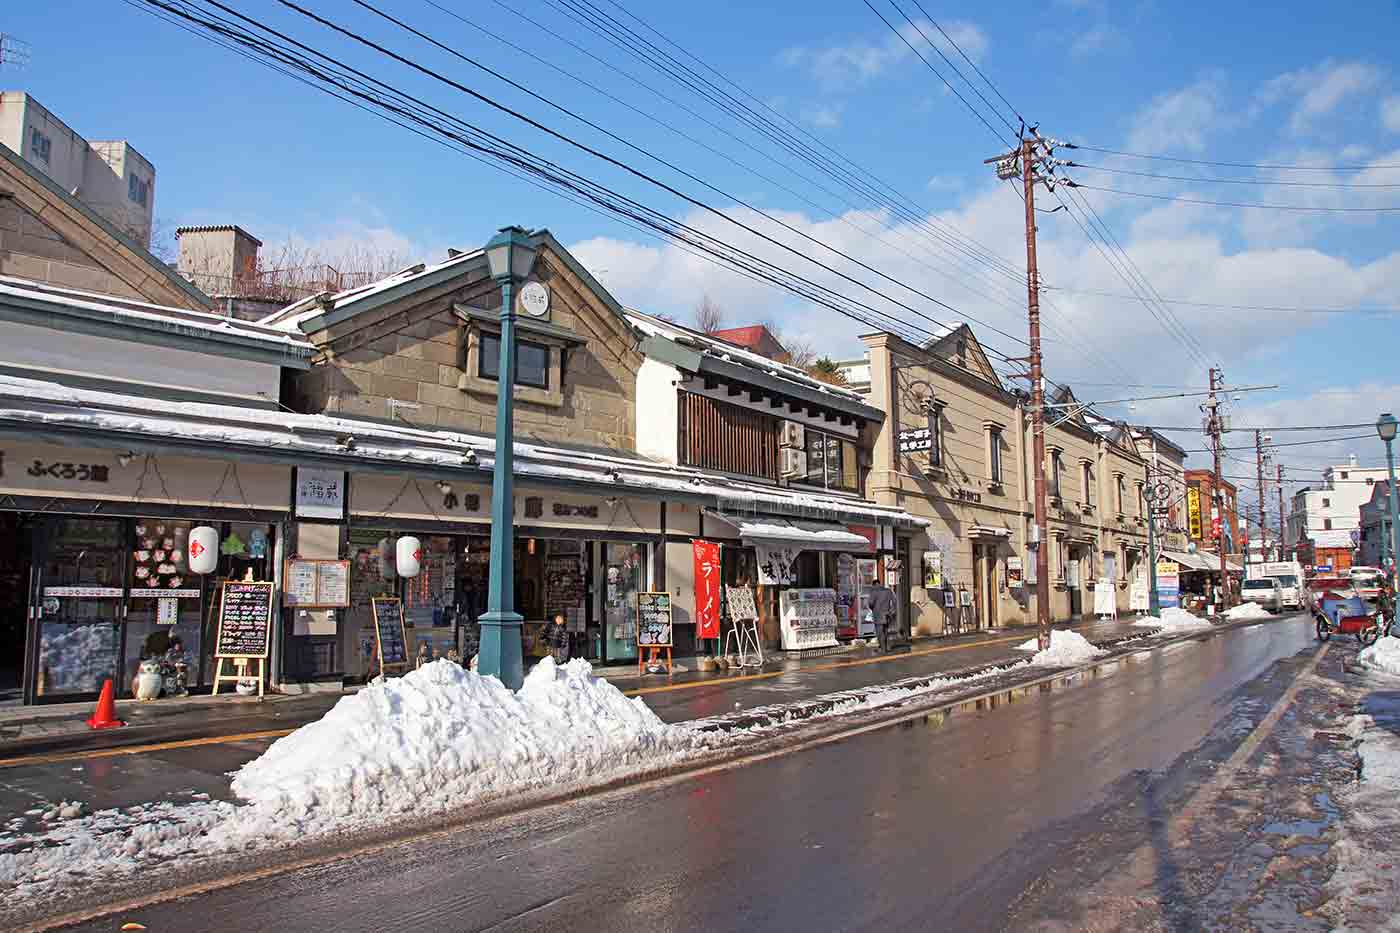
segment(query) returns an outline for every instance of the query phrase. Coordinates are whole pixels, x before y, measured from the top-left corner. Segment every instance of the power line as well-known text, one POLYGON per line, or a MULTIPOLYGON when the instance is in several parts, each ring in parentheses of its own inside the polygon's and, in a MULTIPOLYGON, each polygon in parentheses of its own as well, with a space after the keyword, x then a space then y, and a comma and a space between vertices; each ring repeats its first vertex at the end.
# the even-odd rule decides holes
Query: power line
POLYGON ((1400 169, 1400 164, 1344 165, 1323 166, 1317 165, 1254 163, 1196 159, 1155 154, 1144 154, 1068 142, 1058 142, 1057 145, 1070 149, 1079 149, 1132 158, 1188 164, 1263 170, 1302 171, 1365 171, 1373 169, 1400 169))
POLYGON ((1101 165, 1081 163, 1069 160, 1057 160, 1057 163, 1065 167, 1165 180, 1207 183, 1331 189, 1400 189, 1400 183, 1360 183, 1312 182, 1266 179, 1237 179, 1163 174, 1137 171, 1101 165))
POLYGON ((1400 206, 1378 207, 1329 207, 1246 202, 1225 201, 1131 191, 1102 186, 1090 185, 1066 179, 1061 183, 1073 188, 1101 191, 1122 196, 1212 206, 1218 206, 1249 209, 1261 209, 1310 213, 1400 213, 1400 206))
MULTIPOLYGON (((1326 438, 1308 441, 1288 442, 1271 444, 1266 446, 1266 450, 1289 447, 1316 445, 1358 439, 1375 438, 1374 432, 1368 434, 1350 435, 1326 438)), ((1207 453, 1212 452, 1212 448, 1203 448, 1199 449, 1182 449, 1187 453, 1207 453)))
MULTIPOLYGON (((1164 304, 1217 309, 1285 313, 1314 314, 1389 314, 1400 313, 1400 307, 1355 308, 1335 307, 1316 307, 1273 305, 1251 305, 1196 301, 1184 299, 1159 298, 1164 304)), ((1136 300, 1135 296, 1106 291, 1046 285, 1045 289, 1064 293, 1127 300, 1136 300)))
POLYGON ((1024 118, 1020 113, 963 50, 959 45, 927 11, 919 0, 912 0, 926 19, 930 21, 944 38, 958 53, 1016 117, 1023 127, 1026 123, 1024 118))
MULTIPOLYGON (((1226 432, 1245 432, 1260 431, 1269 432, 1335 430, 1375 428, 1373 423, 1314 425, 1306 426, 1242 427, 1232 426, 1225 428, 1226 432)), ((1175 426, 1143 425, 1142 427, 1157 431, 1175 432, 1200 431, 1200 426, 1185 427, 1175 426)))

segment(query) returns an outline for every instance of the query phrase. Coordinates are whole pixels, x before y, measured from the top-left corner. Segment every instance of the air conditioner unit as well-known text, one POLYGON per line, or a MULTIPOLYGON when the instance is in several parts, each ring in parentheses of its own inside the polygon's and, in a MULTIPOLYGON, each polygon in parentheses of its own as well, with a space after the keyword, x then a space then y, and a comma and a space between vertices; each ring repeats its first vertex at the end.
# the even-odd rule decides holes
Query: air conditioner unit
MULTIPOLYGON (((781 477, 785 479, 805 476, 807 472, 807 459, 805 451, 788 447, 780 449, 780 469, 781 477)), ((799 432, 802 426, 797 425, 799 432)))
POLYGON ((780 446, 786 448, 794 448, 801 449, 805 448, 805 429, 803 425, 797 422, 789 421, 783 421, 781 426, 780 439, 780 446))

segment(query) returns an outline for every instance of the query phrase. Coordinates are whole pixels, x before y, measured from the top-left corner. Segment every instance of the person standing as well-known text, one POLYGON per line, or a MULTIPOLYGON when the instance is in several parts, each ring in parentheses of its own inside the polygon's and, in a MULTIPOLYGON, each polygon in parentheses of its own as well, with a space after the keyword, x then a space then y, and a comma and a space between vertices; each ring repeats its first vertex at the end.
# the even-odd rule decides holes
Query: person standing
POLYGON ((876 628, 880 649, 884 654, 890 650, 891 640, 891 628, 896 609, 895 596, 892 590, 882 583, 878 582, 866 590, 866 607, 876 628))

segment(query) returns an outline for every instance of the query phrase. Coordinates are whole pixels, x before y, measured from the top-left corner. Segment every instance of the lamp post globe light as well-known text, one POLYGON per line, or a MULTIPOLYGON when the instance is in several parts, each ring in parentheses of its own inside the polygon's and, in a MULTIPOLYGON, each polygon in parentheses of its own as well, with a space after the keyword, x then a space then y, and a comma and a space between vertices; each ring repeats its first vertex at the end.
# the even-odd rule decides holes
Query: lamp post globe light
POLYGON ((479 617, 481 632, 477 671, 482 675, 496 675, 508 689, 519 690, 524 678, 521 638, 522 616, 514 611, 513 524, 513 395, 516 367, 514 286, 529 276, 537 254, 524 229, 515 226, 502 228, 484 247, 490 276, 501 288, 500 329, 495 450, 493 473, 492 524, 487 611, 479 617))
MULTIPOLYGON (((1393 445, 1400 422, 1392 413, 1387 412, 1380 415, 1376 424, 1377 433, 1386 446, 1389 489, 1388 495, 1391 531, 1390 553, 1395 566, 1400 568, 1400 519, 1396 513, 1400 513, 1400 495, 1397 495, 1393 445)), ((1390 571, 1392 583, 1395 583, 1395 568, 1390 571)))

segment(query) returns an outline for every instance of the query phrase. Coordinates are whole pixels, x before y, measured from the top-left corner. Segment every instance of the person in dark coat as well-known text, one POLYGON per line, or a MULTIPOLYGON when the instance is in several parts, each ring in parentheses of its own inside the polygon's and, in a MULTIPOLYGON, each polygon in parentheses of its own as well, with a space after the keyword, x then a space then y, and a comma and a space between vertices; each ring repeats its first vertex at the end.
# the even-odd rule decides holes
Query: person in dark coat
POLYGON ((892 636, 891 628, 896 622, 896 600, 894 592, 882 583, 877 583, 866 590, 865 599, 866 608, 870 613, 875 626, 881 652, 889 652, 892 636))

